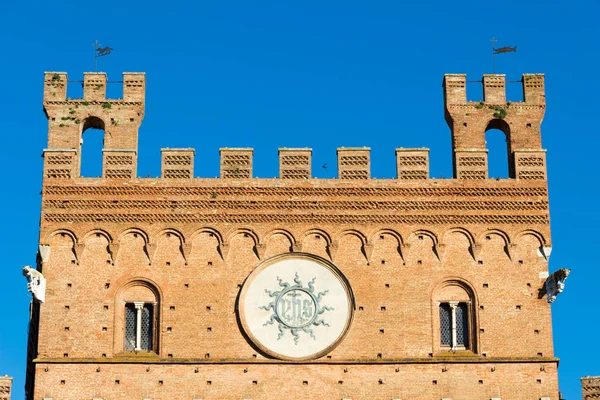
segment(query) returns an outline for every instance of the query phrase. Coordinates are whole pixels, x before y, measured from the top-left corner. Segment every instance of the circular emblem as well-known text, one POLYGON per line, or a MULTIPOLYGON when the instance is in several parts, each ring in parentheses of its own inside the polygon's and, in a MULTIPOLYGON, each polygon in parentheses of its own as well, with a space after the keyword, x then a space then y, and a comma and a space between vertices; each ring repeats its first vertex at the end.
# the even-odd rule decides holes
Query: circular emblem
POLYGON ((340 342, 349 327, 354 306, 352 293, 348 283, 339 270, 328 261, 319 257, 302 253, 294 253, 274 257, 264 262, 252 272, 244 284, 239 299, 238 310, 243 329, 256 346, 273 357, 284 359, 297 360, 317 358, 327 353, 340 342))
POLYGON ((302 288, 291 287, 280 294, 277 298, 275 305, 276 315, 278 320, 289 328, 302 328, 309 325, 314 321, 317 314, 317 301, 313 294, 302 288))

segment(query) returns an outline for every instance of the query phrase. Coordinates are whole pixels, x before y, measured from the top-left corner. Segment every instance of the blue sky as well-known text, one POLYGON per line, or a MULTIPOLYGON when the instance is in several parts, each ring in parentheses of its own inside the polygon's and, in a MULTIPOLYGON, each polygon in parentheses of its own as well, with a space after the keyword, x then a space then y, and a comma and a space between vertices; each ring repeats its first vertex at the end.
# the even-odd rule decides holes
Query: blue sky
MULTIPOLYGON (((255 176, 277 176, 277 147, 313 147, 313 175, 322 178, 335 176, 335 148, 342 146, 369 146, 372 150, 372 177, 393 178, 395 147, 430 147, 432 178, 452 176, 450 134, 443 117, 442 81, 443 73, 465 73, 474 80, 491 71, 490 38, 495 35, 499 45, 518 45, 518 52, 497 56, 497 72, 517 81, 523 73, 545 73, 548 109, 542 128, 543 146, 547 149, 553 250, 549 269, 572 268, 566 289, 553 306, 555 352, 560 359, 560 387, 567 400, 580 398, 580 376, 600 374, 599 324, 596 289, 600 276, 596 254, 598 217, 598 125, 594 119, 600 110, 598 68, 597 21, 600 5, 593 1, 511 1, 494 2, 306 1, 217 1, 172 2, 107 0, 100 2, 0 2, 0 74, 3 78, 0 87, 0 132, 4 144, 1 157, 3 226, 0 233, 5 250, 0 271, 0 291, 3 320, 0 324, 0 373, 15 376, 14 399, 23 397, 29 295, 20 267, 35 263, 38 233, 42 163, 41 152, 46 147, 47 125, 42 109, 43 71, 66 71, 74 81, 93 69, 93 41, 115 48, 114 53, 99 60, 99 70, 108 72, 109 80, 120 80, 122 71, 145 71, 148 79, 146 117, 140 130, 139 177, 160 175, 160 147, 192 147, 196 149, 196 177, 218 176, 218 147, 255 147, 255 176), (324 162, 333 168, 319 168, 324 162)), ((520 84, 512 83, 508 87, 509 100, 521 101, 520 84)), ((481 99, 481 87, 470 83, 468 96, 471 101, 481 99)), ((99 171, 100 159, 90 155, 89 175, 99 171)), ((488 137, 490 148, 502 147, 500 135, 488 137)), ((81 88, 71 83, 68 97, 80 97, 81 88)), ((493 158, 491 176, 502 176, 502 169, 493 158)), ((120 97, 120 85, 111 85, 108 96, 120 97)), ((99 135, 88 135, 85 145, 99 143, 99 135)))

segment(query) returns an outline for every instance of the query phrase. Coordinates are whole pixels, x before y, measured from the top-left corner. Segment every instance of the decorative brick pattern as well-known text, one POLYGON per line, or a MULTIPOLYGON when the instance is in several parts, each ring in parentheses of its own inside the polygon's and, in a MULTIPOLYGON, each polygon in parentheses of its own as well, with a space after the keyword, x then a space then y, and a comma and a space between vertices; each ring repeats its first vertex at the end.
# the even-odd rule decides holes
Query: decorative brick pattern
POLYGON ((161 173, 163 178, 172 179, 190 179, 194 177, 194 158, 195 150, 187 148, 189 149, 161 149, 162 160, 161 167, 161 173))
POLYGON ((338 162, 338 179, 370 179, 370 148, 338 148, 337 152, 338 162))
POLYGON ((546 153, 542 150, 521 150, 514 152, 514 158, 516 170, 516 176, 518 179, 531 180, 546 180, 546 153))
POLYGON ((455 152, 455 174, 458 179, 487 179, 488 175, 487 156, 487 150, 461 150, 457 149, 455 152))
POLYGON ((600 397, 600 376, 588 376, 581 378, 582 390, 582 400, 586 400, 599 399, 600 397))
POLYGON ((76 150, 56 150, 46 149, 43 154, 44 160, 44 177, 49 178, 68 179, 73 177, 74 159, 76 156, 76 150))
POLYGON ((429 149, 412 149, 398 148, 396 152, 397 178, 400 180, 420 180, 429 178, 429 149))
POLYGON ((279 164, 280 178, 285 179, 311 179, 311 163, 312 149, 303 149, 281 148, 279 151, 279 164))
POLYGON ((12 383, 13 379, 13 378, 6 375, 2 376, 0 376, 0 400, 10 400, 11 396, 12 383))
POLYGON ((137 155, 135 150, 115 150, 103 149, 103 156, 104 160, 103 165, 103 177, 114 179, 131 179, 135 177, 135 167, 137 164, 137 155))
POLYGON ((252 167, 253 149, 241 148, 222 148, 220 151, 220 174, 221 178, 234 179, 245 179, 252 178, 252 167))

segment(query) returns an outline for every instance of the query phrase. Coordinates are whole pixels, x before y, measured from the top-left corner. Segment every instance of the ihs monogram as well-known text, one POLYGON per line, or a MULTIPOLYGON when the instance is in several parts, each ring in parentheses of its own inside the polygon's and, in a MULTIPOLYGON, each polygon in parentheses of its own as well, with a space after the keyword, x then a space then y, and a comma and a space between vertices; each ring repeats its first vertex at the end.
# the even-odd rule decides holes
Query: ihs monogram
POLYGON ((312 327, 320 325, 329 326, 323 319, 318 317, 326 311, 333 310, 335 308, 326 306, 320 307, 321 298, 327 294, 328 290, 314 295, 314 285, 316 278, 312 279, 305 289, 296 272, 294 280, 295 286, 288 283, 277 277, 279 284, 283 289, 275 292, 265 289, 265 292, 269 294, 274 300, 266 306, 261 306, 260 309, 273 311, 273 313, 268 321, 262 326, 271 325, 276 321, 279 329, 278 340, 284 335, 285 330, 289 330, 293 336, 295 344, 298 345, 299 335, 300 331, 307 333, 314 339, 316 339, 312 327))

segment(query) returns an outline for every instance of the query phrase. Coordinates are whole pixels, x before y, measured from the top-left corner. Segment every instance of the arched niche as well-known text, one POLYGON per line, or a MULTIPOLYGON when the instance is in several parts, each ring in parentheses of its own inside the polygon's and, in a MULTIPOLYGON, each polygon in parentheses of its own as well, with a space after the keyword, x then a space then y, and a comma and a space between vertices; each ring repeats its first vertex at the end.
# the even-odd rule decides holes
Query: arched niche
POLYGON ((81 131, 79 155, 80 155, 80 177, 102 177, 102 168, 103 156, 102 152, 105 142, 105 123, 101 118, 94 116, 89 116, 81 122, 81 131))

